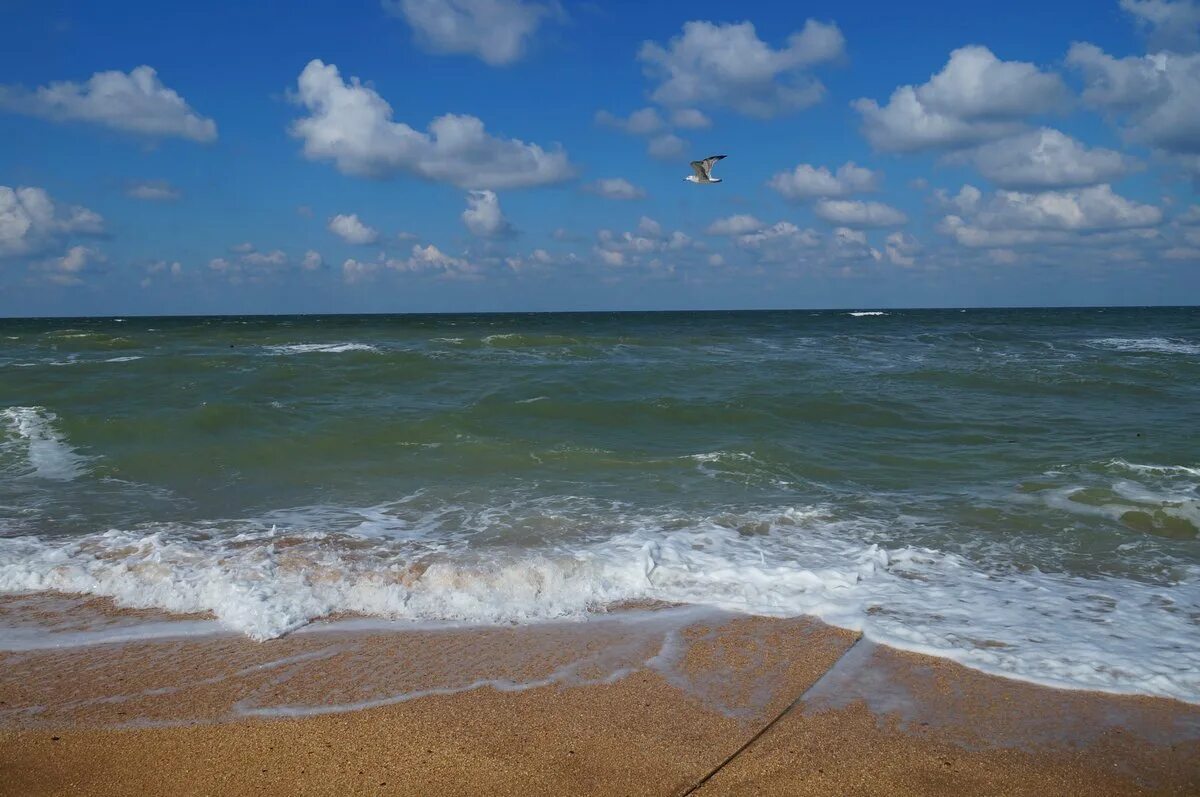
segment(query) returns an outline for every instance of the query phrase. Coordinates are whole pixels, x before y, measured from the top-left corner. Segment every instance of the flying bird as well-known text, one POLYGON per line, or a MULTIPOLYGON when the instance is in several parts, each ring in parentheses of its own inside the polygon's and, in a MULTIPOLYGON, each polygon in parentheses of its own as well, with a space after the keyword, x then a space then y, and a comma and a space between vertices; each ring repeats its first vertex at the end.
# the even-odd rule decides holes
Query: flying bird
POLYGON ((724 159, 727 155, 714 155, 701 160, 691 162, 691 167, 695 173, 684 178, 686 181, 699 184, 718 183, 723 181, 719 178, 714 178, 711 176, 712 170, 717 161, 724 159))

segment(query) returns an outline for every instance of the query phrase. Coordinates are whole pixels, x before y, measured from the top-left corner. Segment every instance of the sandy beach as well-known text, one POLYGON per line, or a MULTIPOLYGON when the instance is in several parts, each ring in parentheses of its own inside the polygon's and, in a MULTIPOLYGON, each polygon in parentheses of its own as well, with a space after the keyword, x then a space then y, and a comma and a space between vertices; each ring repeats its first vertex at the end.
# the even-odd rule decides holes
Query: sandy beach
POLYGON ((882 648, 816 621, 762 619, 680 607, 657 607, 617 613, 592 621, 518 627, 395 631, 379 623, 349 620, 260 644, 232 634, 8 652, 0 660, 0 793, 16 795, 85 794, 1025 794, 1193 794, 1200 790, 1200 708, 1175 701, 1049 689, 981 674, 948 662, 882 648))

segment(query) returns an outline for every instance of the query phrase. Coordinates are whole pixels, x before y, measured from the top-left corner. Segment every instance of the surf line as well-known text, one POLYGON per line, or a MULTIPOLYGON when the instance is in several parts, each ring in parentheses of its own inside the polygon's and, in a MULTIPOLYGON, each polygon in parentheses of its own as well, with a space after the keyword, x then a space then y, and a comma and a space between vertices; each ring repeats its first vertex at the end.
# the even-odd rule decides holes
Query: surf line
POLYGON ((858 645, 863 639, 861 632, 850 647, 811 685, 797 696, 772 719, 736 750, 692 786, 682 793, 680 797, 689 797, 694 794, 725 767, 754 744, 795 708, 824 680, 828 673, 834 670, 858 645))

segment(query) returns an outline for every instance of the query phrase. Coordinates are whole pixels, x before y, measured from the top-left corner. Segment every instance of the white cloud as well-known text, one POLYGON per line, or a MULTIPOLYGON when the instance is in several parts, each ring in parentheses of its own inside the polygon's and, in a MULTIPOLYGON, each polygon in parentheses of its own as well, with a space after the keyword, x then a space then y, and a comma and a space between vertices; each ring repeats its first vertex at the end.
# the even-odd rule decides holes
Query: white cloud
POLYGON ((706 230, 709 235, 733 236, 745 235, 763 229, 766 225, 752 215, 741 214, 731 216, 713 221, 706 230))
POLYGON ((1108 55, 1093 44, 1074 44, 1067 54, 1067 62, 1081 72, 1085 80, 1084 103, 1108 111, 1124 119, 1124 135, 1130 141, 1150 146, 1170 155, 1181 156, 1181 162, 1200 175, 1200 160, 1190 160, 1200 154, 1200 82, 1200 54, 1186 55, 1159 53, 1140 57, 1134 56, 1118 59, 1108 55))
POLYGON ((907 267, 915 265, 915 255, 921 251, 921 245, 915 237, 903 231, 896 231, 887 236, 885 244, 885 250, 888 260, 893 264, 907 267))
POLYGON ((737 238, 737 246, 755 253, 761 263, 783 263, 796 261, 804 250, 810 250, 819 247, 822 241, 820 233, 812 229, 801 229, 789 222, 782 221, 753 233, 742 235, 737 238))
POLYGON ((54 258, 39 265, 38 270, 44 273, 48 280, 60 285, 69 286, 82 284, 85 271, 93 264, 107 260, 103 254, 94 249, 80 245, 76 245, 69 248, 63 256, 54 258))
POLYGON ((147 264, 144 268, 146 276, 140 281, 141 288, 147 288, 155 282, 155 278, 160 275, 169 275, 172 279, 176 280, 183 276, 184 270, 182 264, 178 261, 157 260, 147 264))
POLYGON ((1140 28, 1147 34, 1150 47, 1156 51, 1192 52, 1200 48, 1200 6, 1191 0, 1121 0, 1120 7, 1136 18, 1140 28))
POLYGON ((710 118, 699 110, 690 108, 681 108, 673 111, 671 118, 672 123, 678 127, 688 129, 700 129, 710 127, 712 123, 710 118))
POLYGON ((633 200, 645 197, 645 191, 623 178, 602 178, 584 187, 586 191, 609 199, 622 200, 633 200))
POLYGON ((682 157, 686 151, 688 142, 673 134, 664 134, 651 139, 647 146, 647 153, 656 159, 670 160, 682 157))
POLYGON ((256 267, 268 267, 273 268, 287 265, 288 261, 287 254, 277 249, 267 253, 259 252, 250 252, 243 255, 241 261, 246 265, 256 267))
POLYGON ((615 233, 607 229, 601 229, 597 233, 593 252, 604 265, 611 267, 646 267, 657 270, 663 266, 658 256, 668 252, 677 258, 686 250, 691 250, 696 246, 690 237, 680 231, 674 231, 667 235, 657 221, 644 216, 639 221, 637 232, 615 233))
POLYGON ((561 12, 556 3, 540 3, 523 0, 383 0, 384 8, 405 19, 413 29, 419 43, 427 49, 437 53, 473 55, 491 66, 508 65, 520 59, 525 53, 529 42, 543 21, 561 16, 561 12))
POLYGON ((652 100, 670 107, 728 107, 747 116, 767 118, 809 107, 824 96, 824 86, 809 74, 809 67, 841 58, 844 51, 844 38, 836 25, 822 23, 809 19, 802 30, 789 36, 785 47, 777 50, 758 38, 754 25, 749 22, 722 25, 702 20, 684 23, 682 34, 671 39, 665 47, 655 42, 644 42, 638 55, 648 77, 659 82, 652 93, 652 100))
POLYGON ((1066 188, 1106 183, 1123 176, 1137 166, 1136 161, 1112 150, 1100 148, 1089 149, 1077 140, 1050 127, 1037 130, 983 145, 970 153, 970 158, 983 175, 1002 188, 1033 189, 1066 188))
POLYGON ((30 92, 20 87, 0 85, 0 107, 18 113, 59 121, 81 121, 131 133, 154 137, 178 137, 199 142, 212 142, 218 137, 214 120, 199 116, 179 94, 163 85, 153 68, 143 65, 126 74, 118 71, 97 72, 83 84, 66 81, 52 83, 30 92))
POLYGON ((471 116, 447 114, 434 119, 427 134, 392 120, 392 107, 377 93, 353 77, 348 85, 343 81, 336 67, 313 59, 299 76, 296 100, 311 114, 292 123, 291 135, 303 140, 305 156, 312 160, 332 160, 343 174, 378 178, 402 172, 468 189, 500 189, 536 186, 561 182, 573 177, 573 168, 562 150, 547 151, 538 145, 488 135, 481 120, 471 116))
POLYGON ((254 244, 250 242, 241 242, 243 243, 236 244, 229 247, 229 251, 240 254, 244 254, 256 251, 256 248, 254 244))
POLYGON ((851 200, 841 200, 825 199, 818 202, 813 209, 816 215, 828 222, 846 227, 877 227, 901 225, 907 222, 907 216, 901 211, 883 203, 851 200))
POLYGON ((0 185, 0 257, 33 254, 56 245, 64 238, 71 235, 99 235, 104 233, 104 219, 92 210, 79 206, 71 206, 59 209, 44 189, 33 187, 11 187, 0 185))
POLYGON ((321 269, 324 263, 322 256, 317 252, 313 250, 306 251, 301 263, 302 268, 306 271, 313 271, 321 269))
POLYGON ((403 259, 387 259, 386 264, 388 268, 405 272, 418 273, 438 272, 443 276, 449 278, 477 278, 482 270, 479 266, 464 259, 448 255, 431 244, 424 247, 414 244, 410 257, 403 259))
POLYGON ((660 223, 656 220, 647 216, 641 216, 637 228, 638 234, 645 237, 654 238, 661 238, 663 234, 663 229, 660 223))
POLYGON ((619 117, 605 110, 598 111, 595 115, 596 123, 607 127, 611 127, 635 135, 647 135, 661 130, 665 125, 657 110, 653 108, 647 107, 631 113, 629 117, 625 118, 619 117))
POLYGON ((377 230, 363 223, 356 214, 338 214, 331 218, 327 226, 330 231, 349 244, 360 245, 367 245, 375 243, 379 238, 377 230))
POLYGON ((146 201, 166 202, 178 200, 181 196, 181 192, 164 179, 154 181, 142 181, 130 183, 126 188, 125 194, 130 197, 146 201))
POLYGON ((866 234, 860 230, 855 230, 844 227, 839 227, 834 229, 827 249, 829 256, 837 260, 848 261, 864 260, 877 261, 882 260, 882 253, 870 246, 866 234))
POLYGON ((776 173, 767 185, 786 198, 796 200, 802 200, 823 197, 842 197, 857 193, 876 190, 878 183, 878 175, 867 168, 859 167, 853 161, 840 166, 835 174, 823 166, 815 168, 808 164, 799 164, 793 171, 776 173))
POLYGON ((372 279, 379 268, 379 263, 360 261, 352 258, 344 261, 342 265, 342 270, 343 280, 348 284, 355 284, 372 279))
POLYGON ((999 60, 987 47, 972 45, 954 50, 944 68, 921 86, 901 86, 895 90, 886 106, 881 107, 872 99, 859 99, 852 104, 862 118, 864 135, 876 149, 887 151, 912 151, 966 146, 1001 137, 1018 131, 1024 118, 1062 108, 1069 100, 1069 95, 1059 75, 1041 71, 1031 63, 999 60))
POLYGON ((965 201, 956 201, 961 213, 948 215, 940 223, 939 230, 962 245, 970 247, 1009 247, 1038 244, 1079 242, 1081 233, 1093 236, 1128 233, 1136 237, 1157 232, 1148 229, 1161 224, 1163 216, 1160 208, 1135 202, 1115 194, 1107 184, 1071 191, 1049 191, 1038 193, 998 191, 985 200, 974 189, 965 201))
POLYGON ((497 195, 491 191, 470 191, 467 196, 467 207, 461 215, 462 220, 471 234, 481 237, 503 237, 513 234, 514 230, 503 214, 497 195))

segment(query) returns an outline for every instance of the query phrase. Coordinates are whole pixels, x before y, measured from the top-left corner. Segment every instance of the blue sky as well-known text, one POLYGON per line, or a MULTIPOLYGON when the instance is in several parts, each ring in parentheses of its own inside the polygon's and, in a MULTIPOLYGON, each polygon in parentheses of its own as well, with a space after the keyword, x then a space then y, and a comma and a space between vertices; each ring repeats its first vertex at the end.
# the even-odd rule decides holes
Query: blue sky
POLYGON ((1200 6, 1193 0, 1018 1, 992 6, 944 2, 741 2, 590 3, 542 0, 401 0, 184 6, 145 2, 82 3, 11 0, 0 7, 0 315, 1143 304, 1196 303, 1200 287, 1200 6), (690 159, 726 152, 710 187, 684 183, 690 159))

